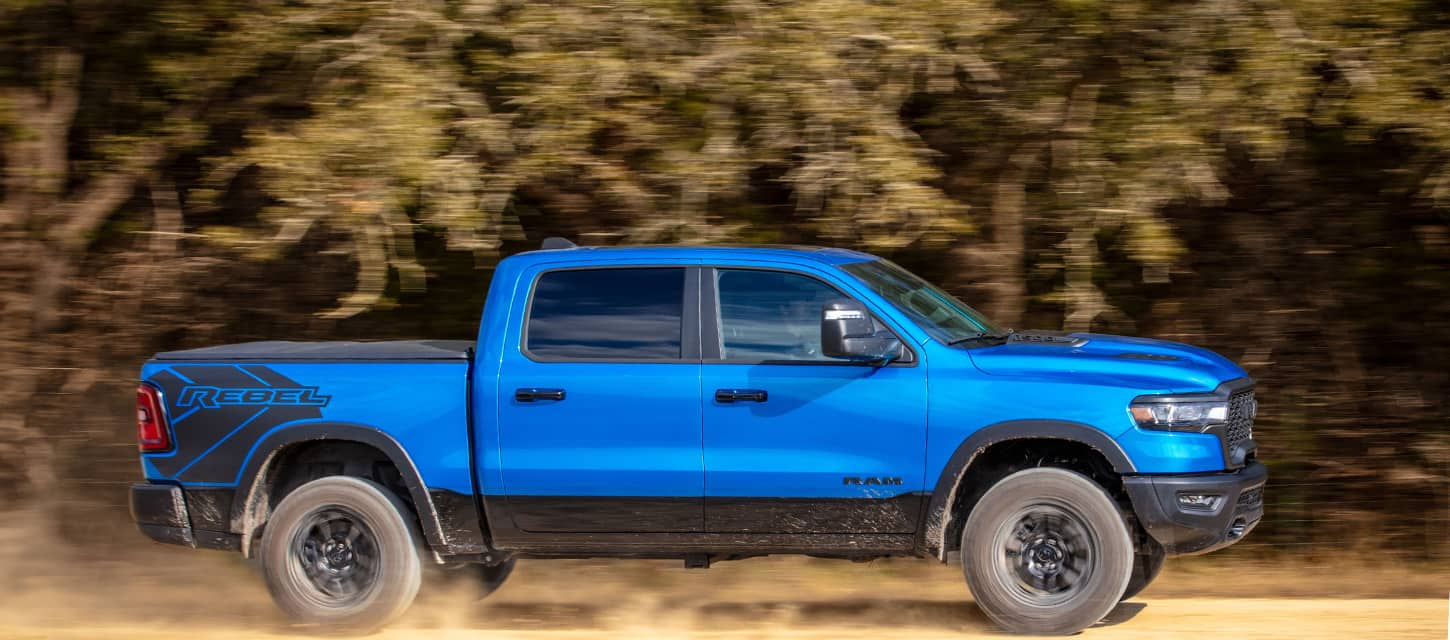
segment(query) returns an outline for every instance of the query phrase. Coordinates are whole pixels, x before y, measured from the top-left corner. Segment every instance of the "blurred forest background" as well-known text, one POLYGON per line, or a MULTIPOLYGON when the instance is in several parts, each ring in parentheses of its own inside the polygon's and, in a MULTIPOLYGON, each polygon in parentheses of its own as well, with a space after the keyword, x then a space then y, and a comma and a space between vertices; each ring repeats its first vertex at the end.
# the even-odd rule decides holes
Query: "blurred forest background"
POLYGON ((69 0, 2 0, 0 15, 0 511, 18 509, 101 553, 138 544, 125 509, 124 482, 137 478, 131 393, 140 363, 154 351, 257 339, 472 338, 493 263, 555 234, 583 243, 782 242, 846 246, 885 255, 952 290, 1008 327, 1120 332, 1206 345, 1242 363, 1259 382, 1261 454, 1272 466, 1268 522, 1233 553, 1268 559, 1343 552, 1450 558, 1450 3, 1434 0, 1332 1, 648 0, 596 3, 465 0, 69 0))

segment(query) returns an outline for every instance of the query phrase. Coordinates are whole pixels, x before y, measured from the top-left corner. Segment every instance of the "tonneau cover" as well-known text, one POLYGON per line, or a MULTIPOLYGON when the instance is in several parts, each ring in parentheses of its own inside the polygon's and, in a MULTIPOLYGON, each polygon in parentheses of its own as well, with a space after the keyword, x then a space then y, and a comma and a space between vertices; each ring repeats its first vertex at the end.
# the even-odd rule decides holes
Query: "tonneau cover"
POLYGON ((279 341, 262 341, 225 345, 159 353, 152 359, 163 361, 306 361, 315 360, 338 361, 405 361, 428 360, 468 360, 474 341, 458 340, 399 340, 366 342, 348 341, 311 342, 279 341))

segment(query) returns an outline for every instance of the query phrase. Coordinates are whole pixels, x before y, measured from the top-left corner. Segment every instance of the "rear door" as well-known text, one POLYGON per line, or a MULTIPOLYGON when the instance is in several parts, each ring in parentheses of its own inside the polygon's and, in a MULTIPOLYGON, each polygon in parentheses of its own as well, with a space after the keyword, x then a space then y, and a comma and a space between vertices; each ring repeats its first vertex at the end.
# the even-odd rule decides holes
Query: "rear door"
POLYGON ((704 270, 702 401, 703 410, 707 531, 773 533, 914 533, 923 497, 926 435, 926 369, 912 352, 906 361, 883 367, 850 363, 822 356, 819 328, 822 303, 851 296, 839 281, 832 284, 827 273, 721 266, 704 270))
POLYGON ((698 269, 690 266, 605 266, 558 269, 536 268, 521 327, 519 349, 505 348, 498 389, 501 474, 515 525, 521 530, 539 532, 692 532, 703 528, 698 319, 698 269))

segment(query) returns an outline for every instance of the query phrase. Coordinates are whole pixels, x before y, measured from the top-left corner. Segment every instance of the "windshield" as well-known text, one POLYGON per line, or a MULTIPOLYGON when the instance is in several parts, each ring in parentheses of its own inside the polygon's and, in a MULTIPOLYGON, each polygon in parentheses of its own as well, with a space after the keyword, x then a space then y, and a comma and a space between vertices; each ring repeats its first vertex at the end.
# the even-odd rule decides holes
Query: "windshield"
POLYGON ((936 339, 949 344, 984 335, 998 336, 1006 333, 981 314, 953 296, 903 268, 886 259, 840 265, 842 269, 856 278, 909 317, 936 339))

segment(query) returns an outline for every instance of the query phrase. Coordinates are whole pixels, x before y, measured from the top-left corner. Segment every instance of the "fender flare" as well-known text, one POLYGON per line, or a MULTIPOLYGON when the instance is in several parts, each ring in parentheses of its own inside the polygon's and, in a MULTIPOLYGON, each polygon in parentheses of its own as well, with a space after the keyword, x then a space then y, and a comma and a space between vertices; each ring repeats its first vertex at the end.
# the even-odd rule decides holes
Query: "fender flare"
POLYGON ((1136 468, 1122 447, 1107 433, 1088 424, 1063 420, 1027 419, 1005 421, 992 424, 975 431, 960 444, 942 469, 928 504, 921 530, 923 534, 919 543, 922 551, 945 561, 946 537, 951 528, 951 514, 947 512, 955 500, 963 476, 977 456, 993 445, 1012 440, 1029 439, 1051 439, 1079 443, 1090 447, 1104 456, 1115 472, 1124 475, 1134 473, 1136 468))
POLYGON ((258 486, 258 480, 270 471, 279 453, 297 443, 326 440, 356 443, 372 447, 383 453, 396 468, 415 508, 425 540, 434 553, 443 555, 482 554, 490 550, 483 531, 481 514, 475 495, 464 495, 449 491, 431 491, 424 485, 418 469, 406 452, 391 436, 373 427, 348 423, 312 423, 280 429, 260 441, 241 470, 230 513, 231 529, 241 535, 243 553, 250 555, 252 533, 263 523, 272 506, 268 502, 271 486, 258 486))

